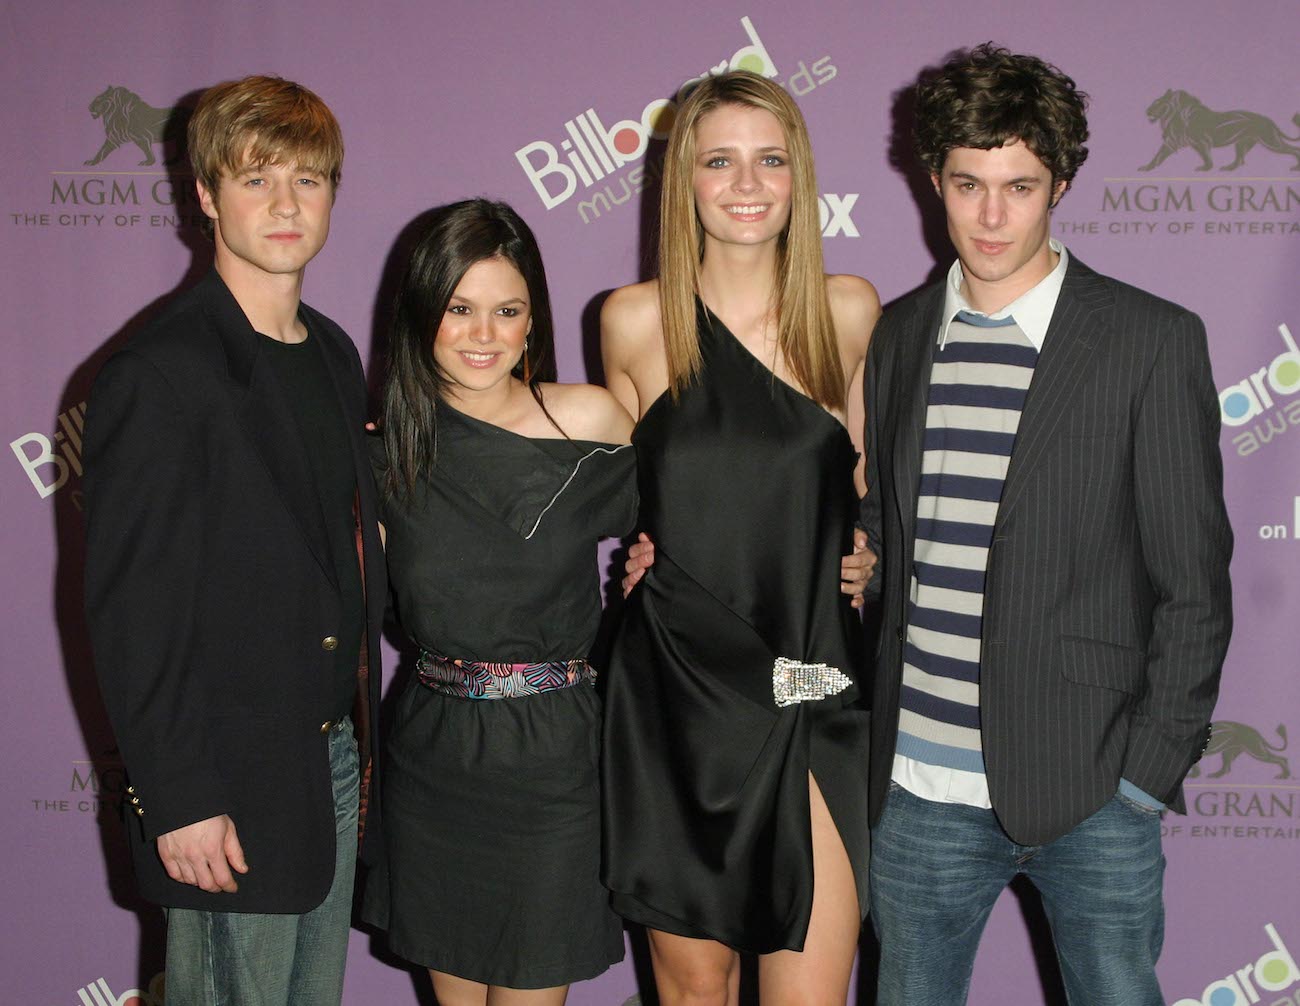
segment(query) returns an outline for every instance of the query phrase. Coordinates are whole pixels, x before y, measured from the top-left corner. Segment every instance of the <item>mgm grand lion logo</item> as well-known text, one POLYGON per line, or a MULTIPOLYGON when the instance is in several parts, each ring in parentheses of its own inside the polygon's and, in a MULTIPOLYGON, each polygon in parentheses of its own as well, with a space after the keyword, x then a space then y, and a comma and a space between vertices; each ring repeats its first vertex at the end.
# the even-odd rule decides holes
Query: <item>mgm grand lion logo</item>
MULTIPOLYGON (((1276 730, 1281 742, 1276 745, 1270 744, 1259 731, 1245 724, 1229 721, 1214 721, 1212 727, 1210 737, 1202 758, 1220 755, 1223 762, 1218 770, 1208 774, 1206 778, 1219 778, 1227 774, 1234 760, 1240 755, 1245 754, 1260 762, 1278 767, 1277 779, 1291 779, 1288 760, 1279 753, 1287 748, 1287 733, 1284 725, 1277 726, 1276 730)), ((1193 765, 1189 773, 1189 778, 1196 778, 1200 773, 1200 765, 1193 765)))
MULTIPOLYGON (((1200 155, 1202 162, 1195 170, 1212 171, 1211 149, 1231 146, 1235 148, 1235 159, 1221 169, 1232 172, 1243 164, 1246 153, 1259 144, 1274 152, 1297 158, 1292 170, 1300 170, 1300 148, 1294 145, 1300 138, 1288 136, 1267 116, 1243 110, 1217 111, 1209 108, 1185 90, 1169 90, 1146 109, 1148 120, 1161 123, 1163 143, 1152 159, 1138 170, 1151 171, 1180 149, 1190 147, 1200 155)), ((1292 120, 1300 128, 1300 112, 1292 120)))
POLYGON ((135 93, 122 86, 109 86, 90 102, 89 111, 92 117, 101 120, 105 131, 104 143, 92 158, 83 162, 88 166, 96 165, 120 146, 130 143, 138 147, 146 158, 138 163, 141 167, 157 163, 151 145, 172 143, 175 153, 163 162, 169 165, 181 159, 185 153, 185 131, 191 112, 186 108, 155 107, 146 103, 135 93))

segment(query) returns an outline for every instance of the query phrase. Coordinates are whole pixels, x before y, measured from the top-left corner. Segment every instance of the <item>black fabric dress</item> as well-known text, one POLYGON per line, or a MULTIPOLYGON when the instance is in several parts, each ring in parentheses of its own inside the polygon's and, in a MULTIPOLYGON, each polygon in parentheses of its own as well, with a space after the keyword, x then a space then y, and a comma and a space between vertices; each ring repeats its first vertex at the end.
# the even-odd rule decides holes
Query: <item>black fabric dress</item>
POLYGON ((605 847, 604 878, 619 914, 655 929, 718 941, 756 954, 803 947, 814 893, 807 774, 812 772, 827 803, 855 871, 859 904, 866 912, 868 865, 868 715, 859 699, 864 647, 859 619, 839 587, 840 557, 850 551, 858 502, 851 478, 856 456, 847 432, 826 410, 775 377, 701 306, 699 332, 704 371, 674 403, 666 392, 648 411, 633 434, 638 456, 642 525, 655 541, 656 563, 634 591, 610 662, 603 750, 605 847), (772 685, 777 657, 834 667, 853 683, 830 697, 778 707, 772 685))
MULTIPOLYGON (((391 950, 409 960, 465 979, 514 988, 550 987, 593 977, 623 958, 622 928, 599 881, 599 700, 590 682, 535 694, 495 700, 460 698, 433 691, 413 675, 400 700, 386 750, 384 804, 385 862, 368 878, 364 919, 389 931, 391 950)), ((596 540, 626 533, 637 513, 633 449, 587 442, 525 438, 440 406, 436 472, 418 485, 412 499, 389 499, 384 508, 390 580, 403 628, 424 650, 452 658, 517 664, 587 657, 601 616, 596 540)), ((383 477, 382 443, 377 440, 377 475, 383 477)))

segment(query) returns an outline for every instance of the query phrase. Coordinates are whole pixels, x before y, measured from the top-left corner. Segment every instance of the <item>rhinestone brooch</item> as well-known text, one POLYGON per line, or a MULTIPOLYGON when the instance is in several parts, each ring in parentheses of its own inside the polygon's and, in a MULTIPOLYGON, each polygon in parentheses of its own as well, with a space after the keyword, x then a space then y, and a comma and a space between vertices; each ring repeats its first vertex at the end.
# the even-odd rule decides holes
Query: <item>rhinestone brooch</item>
POLYGON ((805 663, 786 657, 777 657, 773 669, 773 692, 776 706, 783 707, 806 701, 817 700, 842 692, 852 684, 851 680, 836 668, 824 663, 805 663))

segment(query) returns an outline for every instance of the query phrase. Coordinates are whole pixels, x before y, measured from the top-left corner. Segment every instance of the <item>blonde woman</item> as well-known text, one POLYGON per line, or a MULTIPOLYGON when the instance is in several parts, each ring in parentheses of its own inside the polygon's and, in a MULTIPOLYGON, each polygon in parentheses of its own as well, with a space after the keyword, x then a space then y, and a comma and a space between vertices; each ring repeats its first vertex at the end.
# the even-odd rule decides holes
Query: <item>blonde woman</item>
POLYGON ((635 417, 643 529, 654 542, 654 565, 633 592, 610 670, 604 745, 606 880, 620 914, 648 928, 656 982, 663 1003, 735 1003, 741 952, 757 953, 762 1002, 843 1003, 862 916, 867 904, 867 714, 861 703, 862 638, 841 556, 850 552, 861 481, 861 387, 864 356, 880 307, 873 286, 857 276, 824 276, 811 148, 802 115, 780 86, 748 72, 734 72, 707 79, 681 105, 665 152, 658 279, 614 291, 602 311, 602 352, 610 390, 635 417))

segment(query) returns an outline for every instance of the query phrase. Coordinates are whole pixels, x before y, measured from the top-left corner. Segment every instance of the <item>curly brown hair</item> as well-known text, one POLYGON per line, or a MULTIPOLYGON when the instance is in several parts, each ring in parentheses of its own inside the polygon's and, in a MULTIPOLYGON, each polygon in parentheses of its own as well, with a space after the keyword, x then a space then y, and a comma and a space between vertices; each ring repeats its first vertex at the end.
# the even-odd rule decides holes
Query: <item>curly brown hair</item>
POLYGON ((940 175, 948 152, 955 148, 993 149, 1015 140, 1023 141, 1051 172, 1053 185, 1064 180, 1067 188, 1087 156, 1086 94, 1079 90, 1073 80, 1054 66, 1034 56, 1014 53, 989 42, 955 55, 934 73, 924 75, 916 87, 914 137, 916 154, 929 174, 940 175))

